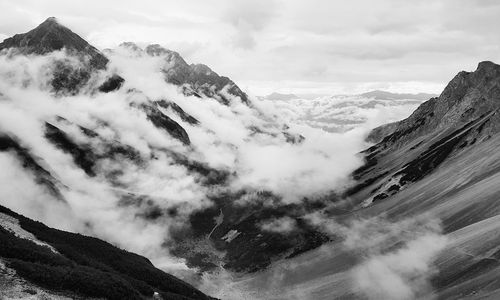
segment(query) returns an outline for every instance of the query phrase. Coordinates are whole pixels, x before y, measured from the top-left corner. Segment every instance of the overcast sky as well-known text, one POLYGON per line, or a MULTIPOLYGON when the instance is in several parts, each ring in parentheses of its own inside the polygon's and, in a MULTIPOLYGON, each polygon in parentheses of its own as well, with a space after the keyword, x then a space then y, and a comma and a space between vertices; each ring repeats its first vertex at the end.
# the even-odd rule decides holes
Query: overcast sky
POLYGON ((259 95, 275 91, 302 93, 354 93, 374 89, 383 89, 398 92, 440 92, 443 87, 459 70, 474 70, 480 60, 500 61, 500 0, 352 0, 346 1, 324 0, 144 0, 97 1, 93 0, 0 0, 0 39, 29 30, 48 17, 53 16, 99 48, 113 47, 124 41, 161 44, 170 49, 178 51, 190 63, 205 63, 215 71, 231 78, 244 89, 259 95))

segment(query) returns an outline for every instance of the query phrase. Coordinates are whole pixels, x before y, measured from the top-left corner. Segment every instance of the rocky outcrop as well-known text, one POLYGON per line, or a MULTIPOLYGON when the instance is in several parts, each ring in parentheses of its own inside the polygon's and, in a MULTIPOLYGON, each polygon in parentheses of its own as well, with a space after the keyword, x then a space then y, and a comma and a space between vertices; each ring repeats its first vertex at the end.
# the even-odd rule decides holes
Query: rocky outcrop
POLYGON ((179 105, 174 102, 170 101, 162 100, 158 100, 160 101, 156 101, 156 104, 165 109, 170 109, 174 111, 182 120, 192 125, 199 125, 200 123, 197 119, 192 116, 184 111, 179 105))
POLYGON ((188 135, 184 128, 175 121, 166 115, 161 112, 158 107, 156 103, 148 103, 146 104, 141 104, 137 107, 143 111, 144 111, 149 121, 151 121, 155 126, 164 130, 173 137, 177 139, 186 145, 190 145, 190 140, 188 135))
POLYGON ((124 82, 125 81, 121 76, 114 74, 108 78, 99 86, 98 90, 101 92, 107 93, 115 91, 120 89, 124 82))
POLYGON ((384 137, 389 135, 394 132, 397 128, 398 126, 398 122, 393 122, 391 123, 385 124, 380 126, 373 129, 366 138, 365 140, 370 143, 377 143, 381 141, 384 137))
POLYGON ((35 156, 25 147, 24 148, 16 138, 4 133, 0 133, 0 152, 10 152, 14 154, 22 165, 22 167, 32 173, 35 177, 37 183, 45 187, 49 193, 57 199, 62 200, 64 199, 60 191, 58 180, 49 171, 45 169, 35 156))

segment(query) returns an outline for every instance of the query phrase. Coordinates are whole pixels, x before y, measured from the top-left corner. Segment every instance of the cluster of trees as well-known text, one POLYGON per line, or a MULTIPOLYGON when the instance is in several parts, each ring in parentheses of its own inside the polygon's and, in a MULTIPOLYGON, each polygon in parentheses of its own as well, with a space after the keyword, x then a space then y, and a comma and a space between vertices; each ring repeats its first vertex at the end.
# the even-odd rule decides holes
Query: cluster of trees
POLYGON ((0 227, 0 256, 6 259, 8 266, 14 269, 22 277, 34 283, 52 290, 65 291, 71 291, 89 297, 100 297, 110 299, 134 299, 151 298, 156 291, 165 299, 212 299, 190 285, 173 276, 155 268, 150 261, 143 257, 126 251, 98 239, 53 229, 37 222, 16 214, 5 208, 0 206, 0 212, 8 214, 18 219, 23 229, 34 234, 38 239, 47 243, 54 247, 60 253, 56 253, 47 247, 38 245, 31 241, 17 237, 11 232, 0 227))

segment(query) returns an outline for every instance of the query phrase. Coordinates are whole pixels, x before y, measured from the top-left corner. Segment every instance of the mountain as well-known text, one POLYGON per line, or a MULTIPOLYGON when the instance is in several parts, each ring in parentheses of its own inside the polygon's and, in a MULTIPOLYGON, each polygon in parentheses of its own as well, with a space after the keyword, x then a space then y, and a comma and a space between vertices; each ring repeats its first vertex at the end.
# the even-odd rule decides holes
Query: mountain
POLYGON ((404 93, 393 93, 385 91, 378 90, 374 90, 374 91, 367 92, 360 95, 360 96, 368 98, 372 98, 376 100, 406 100, 411 99, 416 100, 420 100, 424 101, 437 96, 437 95, 433 94, 423 93, 414 94, 404 93))
MULTIPOLYGON (((34 29, 24 34, 17 34, 12 37, 5 39, 0 45, 0 52, 8 53, 10 50, 10 55, 22 54, 23 55, 45 55, 57 51, 66 51, 70 56, 78 61, 80 65, 76 65, 65 58, 59 58, 55 57, 49 69, 51 73, 52 77, 50 84, 55 92, 62 94, 77 94, 88 82, 97 71, 105 69, 108 63, 108 58, 78 35, 63 25, 54 17, 50 17, 34 29)), ((118 88, 123 80, 115 75, 103 83, 103 89, 118 88)))
POLYGON ((90 59, 90 65, 98 69, 104 69, 108 63, 108 59, 98 50, 72 31, 60 24, 56 18, 50 17, 34 29, 24 34, 17 34, 12 37, 5 39, 0 45, 0 51, 7 49, 14 48, 18 51, 24 54, 36 54, 41 55, 60 50, 65 49, 70 52, 82 56, 88 56, 90 59))
POLYGON ((248 104, 248 97, 233 81, 226 77, 220 76, 204 64, 192 64, 188 65, 184 59, 177 52, 169 50, 157 44, 152 44, 147 46, 143 49, 131 42, 124 42, 120 46, 131 50, 137 54, 146 54, 153 57, 163 57, 165 64, 162 70, 166 81, 173 84, 181 86, 185 95, 194 95, 198 97, 204 96, 218 99, 222 103, 227 105, 231 102, 227 94, 239 97, 242 102, 248 104))
POLYGON ((42 297, 43 299, 55 297, 75 297, 117 299, 151 299, 160 297, 164 299, 212 299, 185 282, 154 267, 149 260, 141 256, 125 251, 98 239, 54 229, 15 213, 0 205, 0 297, 7 298, 42 297))
POLYGON ((383 212, 393 219, 423 214, 436 216, 441 220, 444 233, 452 241, 436 260, 436 272, 431 281, 439 299, 459 298, 473 293, 477 298, 497 295, 500 288, 495 282, 500 272, 498 261, 500 249, 498 214, 500 210, 497 199, 500 188, 498 184, 500 173, 498 149, 500 142, 499 128, 500 88, 500 66, 491 62, 480 62, 475 72, 459 72, 438 97, 434 97, 420 105, 408 118, 375 130, 372 136, 385 136, 376 144, 363 152, 367 163, 352 174, 358 183, 345 192, 352 201, 352 207, 362 208, 365 215, 375 215, 383 212))
POLYGON ((274 100, 285 100, 283 101, 289 100, 296 99, 300 98, 297 95, 293 94, 285 94, 274 92, 264 97, 265 99, 274 100))
MULTIPOLYGON (((65 50, 83 61, 85 68, 76 70, 63 61, 58 61, 58 65, 54 73, 53 85, 55 90, 73 93, 77 92, 81 85, 86 82, 95 70, 105 69, 109 60, 104 54, 75 33, 63 25, 55 17, 50 17, 34 29, 24 34, 18 34, 4 40, 0 45, 0 51, 4 50, 13 49, 19 53, 44 55, 54 51, 65 50)), ((248 97, 233 81, 226 77, 220 76, 204 64, 194 64, 188 65, 178 53, 164 48, 157 44, 147 46, 144 50, 129 42, 121 45, 137 51, 142 51, 148 55, 165 57, 165 66, 163 70, 166 82, 181 86, 186 94, 200 96, 215 97, 225 104, 229 104, 228 94, 239 97, 241 101, 248 104, 248 97)), ((102 84, 101 91, 111 91, 120 87, 123 81, 121 77, 114 75, 102 84)))

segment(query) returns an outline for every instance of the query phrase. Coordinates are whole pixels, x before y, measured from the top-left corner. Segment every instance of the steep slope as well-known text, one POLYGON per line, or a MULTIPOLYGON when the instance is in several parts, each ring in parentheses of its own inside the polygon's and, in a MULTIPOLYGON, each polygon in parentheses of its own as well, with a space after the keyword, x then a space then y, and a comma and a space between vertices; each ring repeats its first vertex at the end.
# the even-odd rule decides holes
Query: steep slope
POLYGON ((389 126, 391 132, 377 144, 364 151, 366 164, 352 174, 358 183, 347 191, 346 195, 351 201, 348 206, 364 216, 384 214, 395 220, 424 214, 436 216, 441 220, 444 232, 450 238, 450 243, 436 261, 438 272, 431 281, 438 295, 444 299, 466 297, 493 297, 498 294, 500 287, 495 279, 500 273, 498 254, 500 250, 500 237, 497 233, 500 226, 498 219, 500 208, 496 195, 500 192, 500 171, 498 149, 500 142, 499 130, 500 126, 500 66, 490 62, 481 62, 475 72, 461 72, 453 78, 439 97, 435 97, 424 103, 408 118, 389 126))
POLYGON ((450 82, 439 97, 432 98, 419 107, 410 117, 404 120, 400 121, 394 131, 394 136, 388 137, 384 143, 385 146, 392 145, 393 142, 402 142, 407 141, 413 137, 425 135, 435 130, 441 130, 452 127, 456 127, 476 119, 480 116, 495 110, 500 106, 497 100, 500 93, 498 85, 499 67, 490 61, 480 62, 476 71, 472 72, 467 72, 463 71, 457 74, 450 82))
MULTIPOLYGON (((61 296, 74 296, 113 299, 152 299, 155 294, 161 299, 212 299, 188 284, 155 268, 147 258, 116 248, 110 244, 94 238, 53 229, 24 217, 0 206, 0 258, 6 267, 15 271, 15 275, 10 272, 0 272, 0 277, 3 281, 12 280, 12 276, 18 276, 35 285, 28 290, 31 295, 42 293, 36 286, 55 291, 61 296)), ((5 290, 13 289, 12 283, 5 290)))

